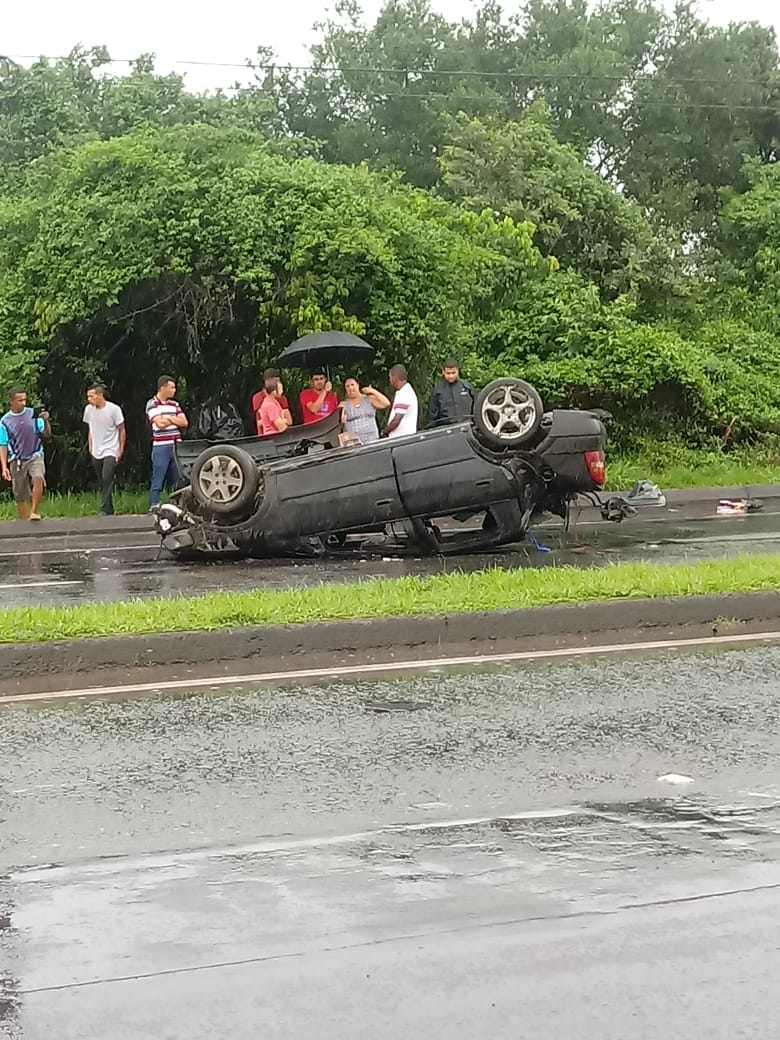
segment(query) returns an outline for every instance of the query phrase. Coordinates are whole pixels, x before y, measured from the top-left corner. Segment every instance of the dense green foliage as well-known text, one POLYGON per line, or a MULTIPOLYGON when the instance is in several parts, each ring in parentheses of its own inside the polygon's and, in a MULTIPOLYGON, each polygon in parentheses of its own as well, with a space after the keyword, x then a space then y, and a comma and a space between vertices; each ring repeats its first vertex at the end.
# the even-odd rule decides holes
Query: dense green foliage
POLYGON ((323 26, 308 69, 278 69, 260 48, 254 85, 205 95, 190 94, 179 77, 156 75, 152 58, 141 56, 124 78, 104 74, 109 55, 99 49, 25 68, 0 58, 0 384, 23 379, 55 412, 54 468, 62 486, 73 486, 83 386, 99 376, 127 409, 133 454, 144 451, 143 404, 161 370, 179 377, 189 410, 218 388, 245 407, 260 372, 298 334, 335 325, 365 334, 377 347, 376 380, 390 361, 406 360, 423 392, 443 353, 458 352, 475 381, 511 371, 535 381, 549 404, 599 404, 616 412, 613 446, 643 452, 663 438, 676 445, 709 449, 770 440, 780 429, 780 70, 774 34, 756 23, 711 27, 683 3, 671 14, 652 0, 607 0, 591 9, 580 0, 532 0, 516 15, 486 0, 471 21, 455 24, 431 11, 425 0, 388 0, 375 24, 366 26, 350 0, 323 26))
POLYGON ((340 326, 366 336, 377 348, 376 365, 385 370, 396 360, 408 361, 420 378, 431 375, 442 352, 465 347, 464 335, 505 300, 512 301, 527 281, 546 278, 551 266, 532 245, 530 228, 486 214, 475 214, 366 170, 281 157, 251 133, 196 125, 165 130, 145 129, 54 154, 31 178, 29 188, 0 203, 0 340, 21 358, 26 344, 47 345, 38 357, 40 390, 48 400, 58 400, 66 427, 78 431, 84 385, 101 376, 120 389, 122 403, 139 418, 160 371, 172 372, 185 382, 190 402, 202 402, 218 386, 242 403, 278 350, 298 334, 340 326))

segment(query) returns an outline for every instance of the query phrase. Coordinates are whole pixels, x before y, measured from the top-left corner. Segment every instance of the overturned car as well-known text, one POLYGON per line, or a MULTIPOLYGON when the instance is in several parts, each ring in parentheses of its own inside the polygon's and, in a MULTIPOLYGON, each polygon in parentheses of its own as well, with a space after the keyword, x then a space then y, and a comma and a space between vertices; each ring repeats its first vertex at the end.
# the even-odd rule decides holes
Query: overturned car
POLYGON ((522 380, 506 378, 489 383, 477 397, 472 420, 366 445, 338 445, 336 417, 324 421, 329 429, 318 432, 313 426, 285 431, 283 446, 277 438, 251 438, 199 447, 197 457, 184 460, 190 484, 155 512, 155 525, 165 548, 182 557, 215 556, 266 557, 313 555, 349 551, 405 551, 438 554, 485 550, 523 539, 533 521, 546 511, 564 517, 576 495, 589 495, 602 506, 603 517, 618 521, 633 510, 624 499, 600 499, 605 477, 606 413, 571 410, 544 411, 538 391, 522 380))

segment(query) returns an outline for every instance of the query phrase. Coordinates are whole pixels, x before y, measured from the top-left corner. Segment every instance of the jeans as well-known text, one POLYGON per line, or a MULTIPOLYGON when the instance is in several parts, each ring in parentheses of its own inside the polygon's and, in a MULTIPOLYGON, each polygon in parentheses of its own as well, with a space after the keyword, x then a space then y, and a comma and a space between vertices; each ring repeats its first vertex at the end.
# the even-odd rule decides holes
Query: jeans
POLYGON ((173 490, 180 481, 180 476, 175 454, 175 447, 172 443, 153 446, 151 455, 152 471, 149 502, 151 507, 159 504, 161 492, 166 485, 173 490))
POLYGON ((117 462, 116 458, 111 456, 98 459, 93 457, 92 461, 95 472, 99 482, 101 494, 101 514, 106 515, 113 515, 114 509, 112 495, 114 478, 117 462))

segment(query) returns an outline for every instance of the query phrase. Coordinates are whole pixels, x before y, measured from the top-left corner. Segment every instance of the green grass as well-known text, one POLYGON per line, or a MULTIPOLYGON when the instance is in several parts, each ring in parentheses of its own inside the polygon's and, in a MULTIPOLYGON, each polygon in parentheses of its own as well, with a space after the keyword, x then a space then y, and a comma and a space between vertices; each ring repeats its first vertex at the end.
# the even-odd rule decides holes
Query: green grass
MULTIPOLYGON (((99 515, 100 501, 98 493, 75 493, 69 494, 47 493, 44 497, 41 508, 44 517, 73 519, 99 515)), ((148 490, 120 490, 114 493, 114 501, 115 511, 119 514, 145 514, 148 509, 148 490)), ((16 519, 16 508, 7 489, 0 497, 0 521, 16 519)))
POLYGON ((624 563, 586 571, 571 567, 452 574, 427 578, 405 578, 280 591, 257 590, 250 592, 209 594, 201 597, 90 604, 68 607, 33 607, 0 609, 0 642, 27 642, 118 635, 139 635, 180 631, 212 630, 284 623, 300 624, 326 620, 435 615, 608 600, 669 597, 773 590, 780 587, 780 555, 666 566, 649 563, 624 563))
POLYGON ((610 490, 620 491, 629 489, 638 479, 650 479, 666 490, 676 488, 746 486, 762 484, 780 483, 780 455, 774 452, 751 449, 741 449, 732 453, 694 451, 660 444, 657 452, 651 451, 632 457, 607 457, 607 485, 610 490))

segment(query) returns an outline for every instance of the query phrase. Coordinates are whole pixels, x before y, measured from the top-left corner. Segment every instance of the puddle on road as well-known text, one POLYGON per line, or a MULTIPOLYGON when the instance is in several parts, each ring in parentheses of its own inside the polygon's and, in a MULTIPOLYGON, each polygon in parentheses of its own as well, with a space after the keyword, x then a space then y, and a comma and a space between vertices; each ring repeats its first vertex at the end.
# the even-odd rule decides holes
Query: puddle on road
POLYGON ((434 851, 439 860, 460 860, 467 849, 469 855, 507 856, 514 861, 546 860, 551 868, 556 861, 587 873, 633 869, 648 859, 701 856, 708 858, 753 858, 759 861, 774 861, 780 851, 780 800, 758 805, 724 806, 691 799, 649 799, 635 802, 589 803, 573 810, 554 814, 500 816, 490 820, 421 825, 368 843, 357 854, 363 859, 385 855, 391 860, 416 860, 434 851))
MULTIPOLYGON (((683 901, 780 885, 780 800, 722 805, 702 798, 592 803, 561 810, 423 825, 415 824, 344 836, 268 841, 261 845, 92 861, 59 868, 37 867, 0 879, 0 909, 7 907, 5 930, 0 916, 0 950, 12 953, 18 970, 22 933, 27 955, 23 984, 0 972, 0 1033, 15 1023, 20 1006, 18 995, 26 989, 67 984, 83 979, 128 975, 128 970, 170 972, 188 964, 213 962, 215 948, 225 960, 238 959, 259 948, 264 958, 287 953, 302 934, 307 948, 333 949, 369 934, 376 940, 511 922, 516 927, 578 916, 660 907, 683 901)), ((674 909, 665 926, 674 930, 674 909)))
POLYGON ((54 601, 60 604, 201 593, 205 591, 301 588, 325 583, 367 581, 390 576, 419 576, 494 568, 513 569, 568 565, 584 568, 604 566, 615 561, 649 561, 671 563, 713 558, 730 558, 758 548, 765 553, 780 552, 780 515, 757 515, 746 517, 716 517, 693 522, 680 522, 670 515, 654 521, 630 520, 619 526, 575 526, 567 535, 560 526, 534 529, 533 536, 551 552, 537 550, 531 540, 493 552, 453 558, 411 558, 384 560, 376 557, 312 560, 228 561, 187 564, 159 554, 156 547, 80 552, 76 546, 0 558, 0 580, 7 606, 54 601))

